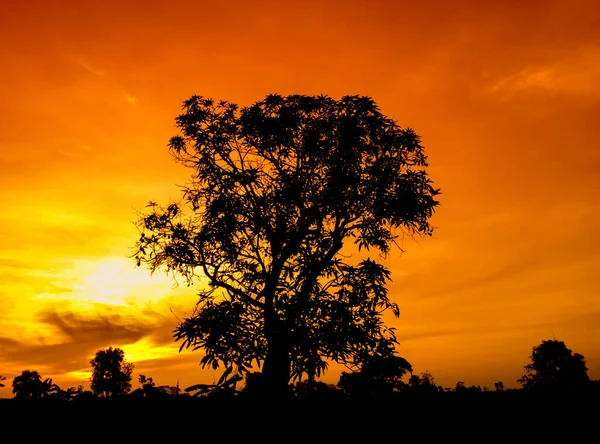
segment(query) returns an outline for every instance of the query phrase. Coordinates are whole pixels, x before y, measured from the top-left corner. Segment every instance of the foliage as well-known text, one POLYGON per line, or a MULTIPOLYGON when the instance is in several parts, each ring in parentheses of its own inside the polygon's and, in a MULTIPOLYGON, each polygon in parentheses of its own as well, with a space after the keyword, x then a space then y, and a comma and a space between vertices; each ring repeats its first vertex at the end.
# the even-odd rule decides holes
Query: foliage
POLYGON ((200 291, 196 310, 174 332, 182 348, 203 349, 202 366, 224 367, 238 375, 263 364, 264 380, 282 388, 306 375, 310 379, 321 375, 329 359, 359 367, 376 352, 390 353, 397 342, 393 329, 385 327, 380 315, 387 310, 398 316, 398 306, 389 300, 386 287, 391 273, 371 253, 387 254, 400 234, 432 234, 429 220, 436 206, 437 191, 426 174, 427 161, 419 136, 383 115, 370 97, 347 96, 338 101, 327 96, 269 95, 262 101, 241 109, 232 103, 195 96, 184 102, 183 112, 176 120, 180 134, 171 139, 169 146, 174 159, 193 170, 191 182, 184 188, 182 201, 163 207, 151 201, 149 213, 140 216, 141 236, 136 245, 137 264, 145 263, 153 272, 159 269, 185 277, 191 285, 200 273, 208 279, 209 287, 200 291), (339 253, 348 239, 364 253, 362 260, 352 262, 339 253))
POLYGON ((292 391, 295 397, 306 399, 335 399, 340 393, 336 386, 319 381, 313 380, 302 380, 304 381, 299 381, 292 385, 292 391))
POLYGON ((52 379, 48 378, 42 381, 40 374, 36 371, 24 370, 20 375, 15 377, 12 382, 13 392, 18 399, 41 399, 49 396, 61 390, 57 385, 52 383, 52 379))
POLYGON ((76 390, 76 392, 73 398, 73 399, 77 399, 79 401, 88 401, 93 399, 97 399, 97 397, 92 391, 88 390, 84 390, 83 386, 79 385, 76 390))
POLYGON ((162 399, 167 398, 169 395, 174 394, 177 389, 178 388, 166 386, 156 386, 156 385, 152 377, 147 377, 141 373, 138 378, 138 381, 141 387, 133 391, 132 396, 139 398, 151 398, 155 399, 159 398, 162 399))
POLYGON ((60 387, 56 386, 56 390, 50 396, 55 399, 63 401, 69 401, 73 400, 80 395, 79 390, 73 387, 70 387, 65 390, 61 389, 60 387))
POLYGON ((485 388, 480 387, 482 386, 473 386, 475 385, 468 386, 462 381, 458 381, 454 389, 454 392, 467 395, 465 394, 471 395, 478 394, 485 391, 489 391, 485 388))
POLYGON ((351 372, 353 373, 342 372, 337 385, 343 392, 351 396, 379 395, 401 390, 405 384, 402 380, 403 376, 412 371, 412 367, 410 363, 403 358, 398 356, 379 356, 377 355, 365 363, 359 372, 351 372))
POLYGON ((430 372, 426 371, 418 375, 411 375, 408 382, 408 386, 411 391, 426 395, 436 393, 444 390, 441 386, 438 387, 433 376, 430 372))
POLYGON ((138 378, 138 380, 140 384, 142 389, 146 390, 150 390, 156 388, 156 386, 154 382, 152 377, 146 377, 145 375, 141 374, 140 374, 138 378))
POLYGON ((99 350, 90 362, 92 367, 91 388, 94 394, 106 397, 123 395, 129 392, 131 388, 131 376, 133 369, 133 364, 126 362, 124 356, 123 349, 109 347, 108 349, 99 350))
POLYGON ((409 381, 409 385, 414 386, 432 386, 436 387, 435 379, 431 373, 426 371, 418 375, 411 375, 409 381))
POLYGON ((237 383, 243 379, 242 375, 236 374, 230 375, 233 369, 230 366, 221 376, 219 380, 214 384, 198 384, 185 388, 185 393, 193 393, 193 396, 228 396, 236 394, 237 383))
POLYGON ((525 366, 525 374, 517 381, 522 384, 524 388, 544 391, 553 390, 572 390, 582 388, 589 384, 589 378, 587 374, 587 369, 584 357, 578 353, 573 354, 571 350, 567 348, 564 342, 556 340, 543 340, 541 344, 533 347, 531 357, 530 355, 531 362, 525 366))
POLYGON ((261 390, 263 386, 262 380, 263 376, 261 372, 247 372, 245 375, 244 386, 241 392, 243 395, 252 396, 258 396, 261 394, 261 390))
POLYGON ((1 382, 4 381, 6 380, 6 377, 1 375, 0 376, 0 387, 5 387, 5 385, 1 382))
POLYGON ((158 388, 168 395, 171 396, 178 397, 185 396, 189 396, 186 394, 182 394, 180 389, 178 385, 174 386, 165 385, 163 386, 159 386, 158 388))

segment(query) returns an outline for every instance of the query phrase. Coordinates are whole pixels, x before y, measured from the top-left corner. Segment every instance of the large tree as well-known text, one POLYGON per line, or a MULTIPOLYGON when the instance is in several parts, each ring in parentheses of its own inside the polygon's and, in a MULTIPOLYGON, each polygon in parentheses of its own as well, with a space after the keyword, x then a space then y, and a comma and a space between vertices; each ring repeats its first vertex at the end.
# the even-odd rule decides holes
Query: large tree
POLYGON ((532 389, 540 391, 572 390, 579 389, 587 386, 590 382, 585 361, 584 356, 578 353, 573 353, 566 345, 563 341, 553 340, 544 340, 538 345, 533 347, 531 357, 530 355, 531 362, 524 367, 525 373, 518 381, 527 389, 532 389))
POLYGON ((181 201, 164 206, 151 202, 149 211, 140 217, 141 235, 135 249, 138 265, 145 262, 153 272, 160 268, 185 277, 190 282, 203 275, 209 286, 200 292, 197 308, 174 332, 182 347, 204 350, 201 365, 225 366, 229 375, 247 371, 253 364, 262 365, 263 380, 274 390, 284 389, 292 379, 319 377, 331 360, 358 367, 375 355, 392 356, 397 342, 393 329, 385 327, 381 316, 386 309, 399 316, 398 306, 388 298, 389 271, 381 262, 400 234, 432 234, 430 222, 438 195, 425 170, 427 162, 419 136, 382 114, 371 97, 346 96, 338 100, 326 96, 272 95, 244 109, 232 103, 195 96, 184 102, 183 113, 175 119, 181 133, 170 140, 169 149, 176 160, 193 171, 191 181, 184 187, 181 201), (357 244, 360 259, 341 254, 345 240, 357 244))
POLYGON ((131 376, 133 369, 133 364, 126 362, 123 349, 108 347, 110 348, 99 350, 90 362, 92 367, 91 388, 94 394, 106 397, 112 397, 127 394, 131 389, 131 376))

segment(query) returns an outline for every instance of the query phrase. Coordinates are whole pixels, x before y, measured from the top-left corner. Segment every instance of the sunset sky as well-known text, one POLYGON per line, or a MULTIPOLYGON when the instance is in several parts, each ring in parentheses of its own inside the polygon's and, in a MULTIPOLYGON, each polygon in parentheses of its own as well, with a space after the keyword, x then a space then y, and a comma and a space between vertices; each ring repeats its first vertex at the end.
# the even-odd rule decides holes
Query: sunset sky
MULTIPOLYGON (((121 346, 138 373, 149 375, 160 385, 189 385, 218 379, 221 373, 199 369, 200 353, 179 352, 170 332, 195 305, 194 287, 178 286, 167 275, 151 275, 129 258, 138 235, 133 224, 149 200, 165 203, 178 198, 190 172, 172 161, 166 146, 183 101, 194 93, 249 106, 269 93, 289 94, 370 95, 384 113, 420 134, 430 161, 429 175, 443 192, 433 223, 438 228, 432 238, 403 241, 404 254, 394 250, 386 263, 393 272, 390 293, 402 310, 396 325, 401 353, 418 373, 429 370, 438 383, 451 388, 459 381, 493 388, 495 380, 515 388, 534 345, 554 337, 585 356, 591 378, 600 379, 600 9, 596 0, 404 1, 398 0, 294 1, 171 1, 3 0, 0 5, 0 372, 8 379, 0 397, 9 397, 11 379, 25 369, 36 370, 64 388, 88 383, 91 356, 101 347, 121 346)), ((339 375, 334 368, 323 380, 335 384, 339 375)))

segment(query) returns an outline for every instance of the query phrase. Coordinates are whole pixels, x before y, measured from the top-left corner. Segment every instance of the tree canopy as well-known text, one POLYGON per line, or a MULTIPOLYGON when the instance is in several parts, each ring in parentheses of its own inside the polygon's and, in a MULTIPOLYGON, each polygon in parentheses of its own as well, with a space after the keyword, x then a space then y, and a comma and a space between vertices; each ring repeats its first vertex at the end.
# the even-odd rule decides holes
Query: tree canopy
POLYGON ((411 364, 403 358, 399 356, 391 356, 383 357, 377 356, 370 361, 365 362, 359 372, 351 372, 353 373, 342 372, 339 380, 337 386, 344 392, 351 395, 363 395, 383 394, 401 390, 405 384, 401 379, 404 375, 413 371, 411 364))
POLYGON ((572 352, 563 341, 553 340, 545 340, 532 348, 531 362, 524 367, 526 372, 518 381, 527 389, 532 389, 544 391, 567 390, 579 389, 586 386, 589 382, 585 360, 581 354, 572 352))
POLYGON ((41 399, 59 390, 57 385, 53 384, 52 379, 48 378, 43 381, 38 371, 23 370, 21 374, 15 377, 12 382, 13 392, 16 398, 23 399, 41 399))
POLYGON ((382 114, 373 99, 363 96, 346 96, 337 101, 329 96, 271 95, 243 109, 233 103, 195 96, 184 102, 182 114, 175 119, 180 133, 170 140, 169 148, 176 161, 191 169, 192 179, 183 189, 182 199, 164 206, 151 202, 148 211, 140 216, 141 235, 135 247, 138 265, 145 263, 153 272, 159 269, 184 277, 192 284, 202 275, 208 282, 208 287, 200 291, 196 310, 177 327, 174 338, 184 347, 203 350, 202 366, 225 366, 227 375, 237 375, 262 364, 263 380, 277 387, 287 386, 290 379, 315 378, 325 370, 330 359, 358 368, 374 356, 393 356, 397 342, 394 330, 385 326, 381 315, 387 310, 398 317, 399 307, 387 297, 390 272, 381 261, 402 234, 432 235, 431 222, 438 192, 426 173, 427 160, 418 135, 382 114), (353 242, 361 253, 360 260, 340 254, 345 242, 353 242))
POLYGON ((119 396, 128 393, 131 389, 131 376, 134 365, 125 361, 124 352, 121 348, 110 348, 99 350, 90 362, 92 367, 91 388, 94 394, 107 397, 119 396))

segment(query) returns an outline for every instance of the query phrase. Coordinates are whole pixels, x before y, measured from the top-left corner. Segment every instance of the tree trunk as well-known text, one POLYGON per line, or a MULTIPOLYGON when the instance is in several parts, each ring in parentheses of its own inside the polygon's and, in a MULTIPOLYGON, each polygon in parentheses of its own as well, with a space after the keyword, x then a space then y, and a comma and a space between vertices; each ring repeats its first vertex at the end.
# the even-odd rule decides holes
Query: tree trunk
POLYGON ((289 393, 289 384, 291 373, 291 366, 289 336, 286 331, 282 328, 282 323, 278 322, 266 322, 265 327, 265 331, 267 342, 267 352, 264 363, 262 375, 264 395, 271 397, 282 397, 289 393))

